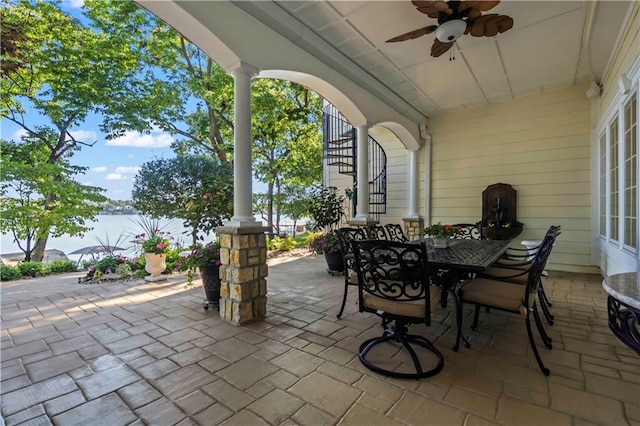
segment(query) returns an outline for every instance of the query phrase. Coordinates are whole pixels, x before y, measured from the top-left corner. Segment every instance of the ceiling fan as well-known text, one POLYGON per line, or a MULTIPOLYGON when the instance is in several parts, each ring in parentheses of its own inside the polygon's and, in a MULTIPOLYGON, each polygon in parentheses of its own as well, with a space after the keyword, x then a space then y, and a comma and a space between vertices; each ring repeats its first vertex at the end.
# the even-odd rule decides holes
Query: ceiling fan
POLYGON ((411 0, 418 11, 438 20, 438 25, 431 25, 411 31, 387 40, 387 42, 398 42, 410 40, 435 32, 436 37, 431 49, 431 56, 438 57, 449 50, 455 41, 464 34, 470 34, 476 37, 491 37, 511 29, 513 25, 513 20, 510 16, 495 14, 481 14, 497 6, 501 2, 497 0, 487 1, 473 1, 469 0, 461 1, 429 1, 411 0))

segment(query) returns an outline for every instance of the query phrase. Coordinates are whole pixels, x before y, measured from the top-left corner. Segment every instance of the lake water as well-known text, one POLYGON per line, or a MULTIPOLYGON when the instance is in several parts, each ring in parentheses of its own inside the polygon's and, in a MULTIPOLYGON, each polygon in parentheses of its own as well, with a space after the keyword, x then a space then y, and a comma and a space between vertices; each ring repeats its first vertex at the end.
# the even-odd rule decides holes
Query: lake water
MULTIPOLYGON (((113 245, 127 249, 119 253, 129 256, 137 253, 133 240, 133 236, 145 232, 137 222, 141 218, 137 215, 98 215, 95 221, 87 222, 93 229, 85 233, 84 237, 76 237, 64 236, 56 238, 49 238, 46 249, 57 249, 63 251, 70 259, 78 260, 79 255, 69 255, 74 251, 88 246, 101 245, 101 241, 105 244, 113 245)), ((191 244, 190 230, 186 229, 179 220, 160 220, 160 229, 171 233, 173 243, 180 243, 183 247, 191 244)), ((4 254, 20 252, 18 245, 14 242, 11 234, 2 234, 0 241, 0 253, 4 254)))

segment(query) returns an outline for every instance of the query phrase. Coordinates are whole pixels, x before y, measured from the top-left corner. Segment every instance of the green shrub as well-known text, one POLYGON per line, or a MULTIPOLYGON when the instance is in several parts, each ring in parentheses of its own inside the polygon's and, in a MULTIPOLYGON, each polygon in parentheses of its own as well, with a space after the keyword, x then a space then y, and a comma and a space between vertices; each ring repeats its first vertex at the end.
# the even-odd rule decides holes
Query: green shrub
POLYGON ((0 281, 7 281, 14 280, 18 279, 22 277, 22 274, 20 270, 16 267, 12 267, 1 264, 0 265, 0 281))
POLYGON ((67 259, 59 259, 47 264, 45 264, 43 268, 43 273, 47 274, 58 273, 73 272, 77 271, 77 267, 76 263, 71 260, 67 259))
POLYGON ((109 271, 113 273, 119 264, 117 257, 114 255, 110 254, 99 260, 95 265, 96 270, 104 274, 109 271))
POLYGON ((280 237, 276 236, 272 237, 274 238, 268 239, 267 240, 267 249, 270 250, 275 250, 280 240, 280 237))
POLYGON ((41 262, 20 262, 17 266, 23 276, 32 277, 42 274, 43 266, 41 262))
POLYGON ((283 251, 289 251, 297 246, 297 242, 295 241, 293 237, 289 236, 280 239, 276 245, 276 249, 283 251))
POLYGON ((128 263, 124 263, 120 264, 115 268, 114 273, 123 277, 129 277, 133 274, 132 269, 130 263, 126 262, 128 263))

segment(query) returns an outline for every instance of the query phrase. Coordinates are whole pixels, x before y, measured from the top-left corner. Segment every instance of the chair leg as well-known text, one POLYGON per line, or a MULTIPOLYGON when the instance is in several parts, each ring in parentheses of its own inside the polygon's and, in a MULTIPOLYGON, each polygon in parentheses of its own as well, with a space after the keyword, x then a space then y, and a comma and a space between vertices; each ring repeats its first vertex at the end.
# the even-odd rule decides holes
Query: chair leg
POLYGON ((340 319, 343 313, 345 306, 348 293, 348 291, 349 283, 348 283, 345 278, 345 282, 344 293, 340 310, 338 314, 337 313, 337 318, 340 319))
POLYGON ((553 306, 553 303, 549 300, 547 296, 543 284, 542 286, 542 282, 540 282, 539 289, 540 293, 541 292, 544 303, 546 303, 546 305, 550 307, 553 306))
POLYGON ((474 316, 473 321, 471 327, 472 330, 476 330, 476 329, 478 325, 480 309, 480 305, 475 304, 474 316))
POLYGON ((452 292, 452 298, 455 302, 456 320, 457 326, 456 341, 452 349, 457 352, 459 348, 461 338, 464 346, 468 348, 471 346, 469 342, 464 335, 462 331, 462 310, 463 308, 462 303, 460 300, 460 296, 456 294, 454 290, 450 289, 451 294, 452 292))
POLYGON ((550 306, 546 300, 546 296, 542 287, 541 285, 538 290, 538 297, 540 301, 540 304, 545 318, 550 325, 553 325, 554 321, 554 317, 550 312, 548 308, 550 306))
POLYGON ((535 357, 540 369, 545 376, 549 376, 550 370, 544 366, 537 349, 533 336, 531 328, 530 318, 530 314, 527 312, 526 321, 526 327, 529 340, 531 346, 535 357))
POLYGON ((536 326, 543 341, 543 342, 548 349, 552 349, 552 340, 546 333, 542 324, 539 313, 538 312, 536 304, 534 302, 533 309, 534 318, 536 325, 536 326))

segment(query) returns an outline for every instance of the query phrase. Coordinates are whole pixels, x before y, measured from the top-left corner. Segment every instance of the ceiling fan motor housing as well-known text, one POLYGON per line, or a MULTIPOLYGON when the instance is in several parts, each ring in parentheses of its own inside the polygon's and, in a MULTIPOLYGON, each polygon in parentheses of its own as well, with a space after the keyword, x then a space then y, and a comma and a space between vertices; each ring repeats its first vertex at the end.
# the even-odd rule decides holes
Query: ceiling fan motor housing
POLYGON ((436 38, 440 41, 444 43, 450 43, 456 41, 459 37, 463 35, 467 27, 467 23, 461 19, 454 19, 443 23, 437 28, 435 32, 436 38))

